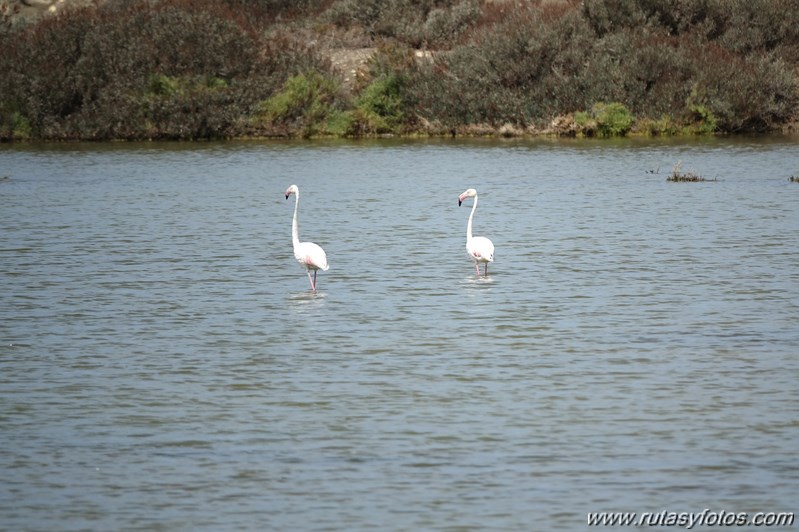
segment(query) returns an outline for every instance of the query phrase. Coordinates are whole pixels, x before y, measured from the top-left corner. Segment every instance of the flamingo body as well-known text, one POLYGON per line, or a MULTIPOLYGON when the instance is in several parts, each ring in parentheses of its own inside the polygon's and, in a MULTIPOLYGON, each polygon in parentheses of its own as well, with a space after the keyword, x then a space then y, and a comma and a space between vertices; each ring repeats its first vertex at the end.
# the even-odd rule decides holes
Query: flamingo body
POLYGON ((476 271, 479 278, 480 274, 479 263, 485 263, 484 275, 487 276, 488 263, 493 262, 495 249, 492 241, 485 237, 472 235, 472 227, 474 214, 477 206, 478 196, 476 189, 470 188, 459 195, 458 204, 460 206, 466 198, 473 197, 474 199, 473 206, 467 224, 467 234, 466 249, 468 254, 475 262, 476 271))
POLYGON ((294 255, 300 265, 309 270, 320 270, 327 271, 329 268, 324 250, 318 245, 312 242, 300 242, 294 248, 294 255))
POLYGON ((288 199, 291 194, 295 194, 295 204, 294 215, 292 225, 292 237, 293 251, 295 258, 301 266, 305 268, 310 282, 312 291, 316 293, 316 278, 318 270, 328 271, 329 267, 327 260, 325 251, 318 245, 312 242, 300 242, 299 238, 298 221, 299 190, 296 185, 292 185, 285 191, 285 198, 288 199), (313 270, 313 277, 310 275, 313 270))
POLYGON ((493 262, 494 258, 494 246, 491 240, 485 237, 478 236, 472 238, 470 244, 467 244, 466 248, 469 255, 478 262, 493 262))

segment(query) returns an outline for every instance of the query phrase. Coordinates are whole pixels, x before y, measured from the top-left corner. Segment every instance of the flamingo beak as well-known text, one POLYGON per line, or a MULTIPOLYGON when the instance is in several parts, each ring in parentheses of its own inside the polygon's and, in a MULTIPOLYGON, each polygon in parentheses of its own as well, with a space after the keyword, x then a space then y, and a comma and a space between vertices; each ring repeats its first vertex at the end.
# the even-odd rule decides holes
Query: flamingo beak
POLYGON ((458 200, 458 206, 460 207, 462 204, 462 200, 460 197, 458 200))
POLYGON ((285 199, 287 200, 289 198, 289 194, 285 194, 285 199))

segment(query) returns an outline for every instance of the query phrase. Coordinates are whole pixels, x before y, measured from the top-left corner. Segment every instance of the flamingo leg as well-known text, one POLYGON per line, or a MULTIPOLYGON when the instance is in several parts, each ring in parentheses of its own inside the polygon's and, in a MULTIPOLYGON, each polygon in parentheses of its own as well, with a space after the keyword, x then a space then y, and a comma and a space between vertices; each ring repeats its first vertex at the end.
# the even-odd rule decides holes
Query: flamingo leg
POLYGON ((479 263, 480 262, 476 261, 475 260, 476 272, 477 277, 479 277, 480 276, 479 263))
POLYGON ((488 263, 487 261, 485 264, 485 271, 484 276, 487 277, 487 273, 488 263))
POLYGON ((314 279, 312 279, 310 272, 310 270, 307 270, 307 272, 311 286, 313 292, 316 292, 315 284, 314 279))
POLYGON ((315 289, 315 285, 316 283, 318 270, 314 270, 314 291, 315 289))

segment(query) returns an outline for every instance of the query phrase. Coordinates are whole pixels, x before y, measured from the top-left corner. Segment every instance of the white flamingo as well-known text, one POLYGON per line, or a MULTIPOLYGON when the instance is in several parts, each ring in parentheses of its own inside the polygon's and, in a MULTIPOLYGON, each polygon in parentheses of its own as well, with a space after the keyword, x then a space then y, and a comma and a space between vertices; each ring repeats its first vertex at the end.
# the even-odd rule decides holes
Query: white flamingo
POLYGON ((485 271, 484 275, 487 276, 488 263, 494 261, 494 246, 491 240, 485 237, 472 237, 472 228, 473 218, 478 202, 478 196, 477 191, 471 187, 458 196, 458 205, 460 206, 466 198, 473 197, 474 199, 473 206, 468 220, 466 248, 469 255, 475 262, 476 271, 478 277, 480 276, 479 263, 481 262, 485 263, 485 271))
POLYGON ((305 268, 311 285, 312 291, 316 293, 316 276, 319 269, 327 271, 329 268, 325 252, 319 245, 311 242, 300 242, 299 238, 298 221, 298 209, 300 193, 297 185, 291 185, 285 192, 285 197, 287 200, 292 193, 296 195, 292 229, 292 239, 294 256, 301 266, 305 268), (312 279, 311 275, 311 270, 315 271, 312 279))

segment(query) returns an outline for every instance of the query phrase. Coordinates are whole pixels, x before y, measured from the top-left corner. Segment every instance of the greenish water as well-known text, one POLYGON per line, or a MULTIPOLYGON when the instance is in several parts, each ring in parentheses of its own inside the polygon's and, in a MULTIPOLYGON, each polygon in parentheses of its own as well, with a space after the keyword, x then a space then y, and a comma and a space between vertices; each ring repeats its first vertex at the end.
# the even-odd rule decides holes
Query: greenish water
POLYGON ((0 247, 0 475, 0 528, 11 530, 442 530, 569 530, 585 528, 587 513, 601 511, 796 511, 799 365, 799 185, 787 179, 799 172, 799 141, 794 137, 656 141, 407 141, 185 144, 0 145, 0 247), (301 187, 300 236, 325 248, 331 269, 320 273, 316 296, 291 254, 292 201, 282 194, 293 182, 301 187), (469 204, 457 207, 457 195, 472 186, 481 194, 473 231, 493 240, 497 254, 488 278, 477 279, 464 247, 469 204), (675 161, 716 182, 667 184, 665 178, 675 161))

